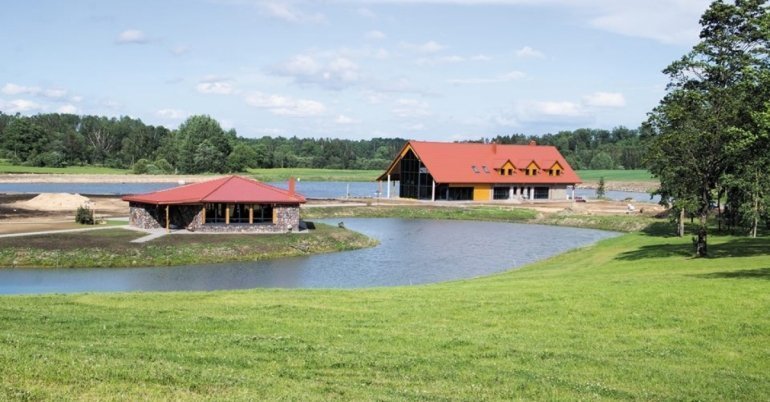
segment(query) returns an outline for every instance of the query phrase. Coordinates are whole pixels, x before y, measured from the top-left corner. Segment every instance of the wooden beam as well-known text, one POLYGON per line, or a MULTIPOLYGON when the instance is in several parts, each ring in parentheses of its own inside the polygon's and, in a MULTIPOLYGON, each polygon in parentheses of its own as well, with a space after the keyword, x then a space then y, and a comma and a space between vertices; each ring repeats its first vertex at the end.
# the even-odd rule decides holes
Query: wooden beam
POLYGON ((206 218, 206 208, 205 203, 202 208, 201 214, 202 216, 202 224, 205 224, 206 218))
POLYGON ((225 221, 226 225, 229 225, 230 221, 230 204, 226 204, 226 210, 225 221))
POLYGON ((249 204, 249 224, 253 224, 253 204, 249 204))

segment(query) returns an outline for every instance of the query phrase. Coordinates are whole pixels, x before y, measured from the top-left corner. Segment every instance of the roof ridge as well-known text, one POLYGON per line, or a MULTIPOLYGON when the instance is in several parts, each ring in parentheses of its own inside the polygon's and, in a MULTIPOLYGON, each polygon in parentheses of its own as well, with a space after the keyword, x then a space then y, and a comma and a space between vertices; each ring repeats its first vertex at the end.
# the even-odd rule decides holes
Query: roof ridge
POLYGON ((201 200, 204 200, 213 193, 218 190, 233 178, 235 177, 235 175, 231 175, 225 179, 221 184, 217 186, 212 190, 204 195, 205 196, 200 197, 201 200))

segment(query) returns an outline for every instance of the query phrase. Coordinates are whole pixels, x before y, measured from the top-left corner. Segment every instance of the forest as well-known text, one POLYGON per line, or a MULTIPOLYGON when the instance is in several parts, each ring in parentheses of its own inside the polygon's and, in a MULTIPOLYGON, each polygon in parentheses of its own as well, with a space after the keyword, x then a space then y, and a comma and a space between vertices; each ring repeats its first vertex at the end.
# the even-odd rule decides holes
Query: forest
MULTIPOLYGON (((239 136, 234 129, 224 130, 214 118, 205 115, 191 116, 174 131, 162 126, 147 125, 140 120, 128 117, 112 117, 50 113, 30 116, 4 114, 0 110, 0 157, 20 165, 58 167, 90 165, 132 169, 137 173, 214 173, 237 172, 250 168, 285 168, 289 167, 351 169, 384 169, 404 144, 405 138, 373 138, 365 140, 325 138, 272 137, 248 138, 239 136)), ((580 129, 536 136, 520 134, 502 135, 491 138, 480 138, 471 142, 495 142, 503 144, 526 144, 533 140, 539 144, 556 146, 575 169, 638 169, 644 167, 645 138, 639 130, 618 127, 611 130, 595 129, 580 129)))

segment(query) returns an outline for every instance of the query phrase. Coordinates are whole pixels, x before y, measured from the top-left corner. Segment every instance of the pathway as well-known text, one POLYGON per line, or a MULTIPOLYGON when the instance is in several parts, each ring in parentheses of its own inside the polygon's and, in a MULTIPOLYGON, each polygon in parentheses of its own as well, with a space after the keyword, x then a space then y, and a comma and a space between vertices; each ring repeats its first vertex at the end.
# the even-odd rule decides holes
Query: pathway
POLYGON ((16 233, 8 234, 4 234, 0 235, 0 238, 20 237, 27 236, 41 235, 63 233, 72 233, 89 231, 96 230, 101 230, 115 228, 125 228, 122 226, 102 226, 98 227, 87 228, 77 229, 71 229, 53 230, 33 232, 16 233))

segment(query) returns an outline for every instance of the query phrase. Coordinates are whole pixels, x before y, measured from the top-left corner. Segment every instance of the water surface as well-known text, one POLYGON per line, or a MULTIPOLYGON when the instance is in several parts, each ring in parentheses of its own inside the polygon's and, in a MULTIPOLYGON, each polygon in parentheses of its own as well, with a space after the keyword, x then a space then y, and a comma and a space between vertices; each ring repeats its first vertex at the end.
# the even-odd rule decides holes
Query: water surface
POLYGON ((481 276, 511 269, 616 235, 606 231, 537 225, 487 222, 435 220, 373 219, 344 219, 345 226, 380 240, 380 246, 367 249, 266 261, 170 267, 79 269, 36 269, 0 268, 0 294, 142 291, 174 291, 266 288, 358 288, 432 283, 481 276))

